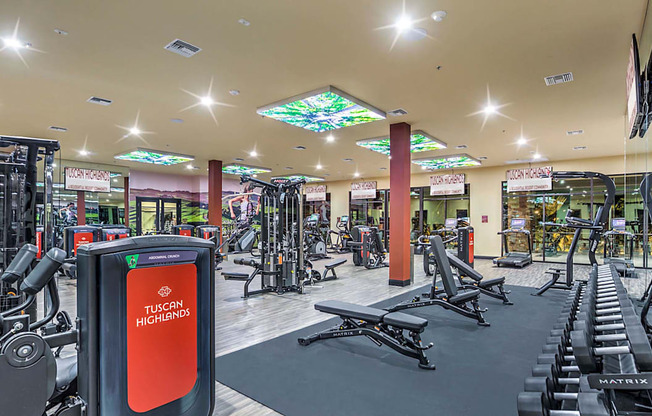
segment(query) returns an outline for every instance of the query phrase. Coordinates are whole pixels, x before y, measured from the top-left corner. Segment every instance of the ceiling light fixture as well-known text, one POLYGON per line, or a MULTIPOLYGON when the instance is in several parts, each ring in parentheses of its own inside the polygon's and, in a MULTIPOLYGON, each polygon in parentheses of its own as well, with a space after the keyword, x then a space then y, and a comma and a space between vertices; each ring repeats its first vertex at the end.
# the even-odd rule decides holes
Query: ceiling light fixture
POLYGON ((322 165, 321 164, 317 164, 316 167, 317 170, 321 170, 322 169, 322 165))
POLYGON ((238 20, 238 24, 239 23, 244 26, 247 27, 251 25, 250 21, 247 20, 243 18, 242 18, 238 20))
POLYGON ((537 153, 534 153, 533 155, 533 159, 539 159, 541 158, 541 154, 537 153))
POLYGON ((525 145, 527 142, 526 138, 525 138, 521 136, 517 141, 517 144, 520 145, 525 145))
POLYGON ((135 136, 139 136, 142 132, 137 126, 133 126, 135 127, 130 128, 129 132, 130 134, 135 136))
POLYGON ((87 150, 83 149, 84 150, 80 150, 79 153, 80 156, 88 156, 89 154, 89 152, 87 150))
POLYGON ((395 26, 399 33, 402 33, 410 29, 411 29, 413 23, 409 17, 405 15, 404 15, 396 22, 395 26))
POLYGON ((487 100, 485 105, 482 110, 471 113, 466 116, 468 117, 481 114, 484 115, 483 121, 481 126, 481 130, 483 129, 490 116, 497 115, 511 120, 515 120, 514 119, 498 111, 509 104, 505 104, 497 105, 493 103, 491 99, 489 86, 487 84, 487 100))
POLYGON ((326 141, 330 143, 334 142, 335 140, 334 136, 331 134, 326 137, 326 141))
POLYGON ((251 151, 250 150, 249 155, 251 157, 257 157, 258 155, 257 151, 255 149, 251 151))
POLYGON ((6 48, 19 49, 26 47, 27 44, 26 44, 19 40, 15 38, 4 38, 2 39, 6 48))
POLYGON ((186 169, 191 170, 195 169, 194 168, 191 164, 187 165, 186 164, 186 169))
POLYGON ((207 107, 209 107, 213 105, 214 104, 214 100, 209 96, 205 96, 200 99, 201 104, 207 107))
POLYGON ((436 22, 441 22, 447 16, 447 12, 442 10, 438 11, 436 11, 431 14, 431 18, 436 22))
POLYGON ((212 118, 216 125, 218 124, 216 117, 213 111, 213 106, 216 105, 220 106, 233 107, 232 105, 216 101, 211 97, 213 82, 213 78, 211 77, 207 93, 205 95, 201 96, 189 91, 182 88, 181 90, 186 93, 194 97, 198 100, 197 102, 184 108, 179 111, 182 112, 201 105, 208 108, 208 110, 212 118))
POLYGON ((355 172, 353 176, 355 177, 359 177, 360 175, 360 173, 359 172, 355 172))

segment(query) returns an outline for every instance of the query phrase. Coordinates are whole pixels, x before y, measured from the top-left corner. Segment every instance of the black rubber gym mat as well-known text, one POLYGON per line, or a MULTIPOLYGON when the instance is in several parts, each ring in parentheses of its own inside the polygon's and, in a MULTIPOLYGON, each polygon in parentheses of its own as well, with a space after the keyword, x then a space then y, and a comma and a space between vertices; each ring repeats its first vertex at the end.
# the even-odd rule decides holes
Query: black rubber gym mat
MULTIPOLYGON (((297 337, 311 334, 341 322, 337 318, 216 358, 216 377, 218 381, 286 416, 349 415, 407 415, 411 414, 457 416, 499 416, 516 415, 516 399, 548 335, 559 315, 568 291, 551 291, 540 297, 529 296, 534 289, 511 285, 513 306, 505 306, 499 301, 481 295, 481 305, 490 309, 485 315, 491 327, 479 327, 471 320, 435 306, 402 311, 430 320, 422 338, 425 343, 434 342, 435 346, 426 352, 430 360, 438 366, 434 371, 418 369, 418 361, 397 353, 386 346, 378 347, 365 337, 322 340, 303 348, 297 342, 297 337)), ((379 307, 390 306, 421 292, 420 290, 373 305, 379 307)))

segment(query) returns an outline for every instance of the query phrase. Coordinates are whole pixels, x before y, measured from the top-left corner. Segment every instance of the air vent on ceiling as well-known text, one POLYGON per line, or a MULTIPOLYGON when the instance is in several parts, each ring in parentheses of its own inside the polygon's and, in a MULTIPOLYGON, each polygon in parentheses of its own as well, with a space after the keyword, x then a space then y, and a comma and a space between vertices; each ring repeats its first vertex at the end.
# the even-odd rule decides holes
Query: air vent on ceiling
POLYGON ((233 160, 240 162, 244 161, 244 159, 242 158, 236 158, 233 160))
POLYGON ((292 149, 297 150, 304 150, 307 148, 304 146, 298 145, 300 146, 296 146, 292 149))
POLYGON ((576 135, 580 135, 584 133, 585 132, 581 129, 577 129, 579 130, 575 130, 567 131, 567 135, 571 136, 576 135))
POLYGON ((102 98, 93 96, 87 100, 87 102, 92 103, 93 103, 105 106, 112 104, 112 100, 102 98))
POLYGON ((191 57, 197 53, 202 50, 202 49, 189 43, 179 39, 176 39, 163 48, 167 50, 185 57, 191 57))
POLYGON ((293 167, 289 166, 286 166, 285 169, 288 170, 293 170, 293 167))
POLYGON ((458 145, 457 144, 456 149, 464 149, 468 148, 468 146, 464 144, 460 145, 458 145))
POLYGON ((485 156, 480 156, 476 158, 479 160, 486 160, 489 158, 485 156))
POLYGON ((563 83, 572 82, 573 80, 573 76, 572 72, 568 72, 562 74, 550 76, 544 78, 546 85, 549 86, 555 85, 563 83))
POLYGON ((394 117, 406 115, 408 112, 405 110, 401 108, 397 108, 399 109, 392 110, 388 112, 387 113, 388 116, 392 116, 394 117))
POLYGON ((54 126, 50 126, 49 129, 55 131, 62 132, 66 132, 68 129, 64 127, 54 126))
POLYGON ((343 161, 347 162, 351 162, 354 160, 350 158, 344 158, 343 161))
POLYGON ((549 159, 545 157, 540 157, 542 158, 521 159, 509 160, 504 163, 507 164, 516 164, 533 163, 544 162, 549 161, 549 159))
POLYGON ((576 146, 572 148, 574 149, 573 150, 579 151, 586 150, 587 148, 587 146, 576 146))

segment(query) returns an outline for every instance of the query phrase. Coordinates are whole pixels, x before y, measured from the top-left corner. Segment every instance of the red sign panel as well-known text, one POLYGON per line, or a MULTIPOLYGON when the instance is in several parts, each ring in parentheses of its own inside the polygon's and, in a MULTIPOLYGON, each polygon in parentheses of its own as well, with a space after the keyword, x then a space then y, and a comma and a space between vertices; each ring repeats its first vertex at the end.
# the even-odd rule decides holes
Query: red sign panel
POLYGON ((197 267, 193 264, 178 264, 155 267, 132 269, 127 276, 127 398, 129 407, 136 412, 143 413, 159 407, 185 396, 191 391, 197 380, 197 267))
POLYGON ((74 249, 73 253, 76 257, 76 253, 79 246, 91 243, 93 242, 93 233, 91 232, 76 232, 78 233, 74 233, 73 240, 73 245, 74 249))
POLYGON ((191 236, 192 234, 190 229, 180 229, 179 231, 179 235, 184 236, 191 236))
POLYGON ((474 261, 474 232, 469 232, 469 257, 468 259, 469 263, 473 263, 474 261))
POLYGON ((36 233, 36 237, 37 255, 37 259, 41 259, 42 257, 42 250, 43 252, 42 243, 42 234, 44 234, 40 231, 37 231, 36 233))

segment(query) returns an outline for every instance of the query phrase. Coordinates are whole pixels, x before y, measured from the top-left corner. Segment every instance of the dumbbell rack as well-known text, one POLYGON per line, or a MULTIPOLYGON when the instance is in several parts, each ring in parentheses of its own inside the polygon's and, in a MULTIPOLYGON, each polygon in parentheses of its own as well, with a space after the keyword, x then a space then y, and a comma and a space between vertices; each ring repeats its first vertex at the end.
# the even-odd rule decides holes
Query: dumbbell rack
POLYGON ((531 377, 526 378, 524 391, 518 395, 518 416, 585 416, 652 415, 652 350, 648 337, 614 266, 610 265, 596 266, 592 270, 586 282, 574 282, 560 316, 533 368, 531 377))

